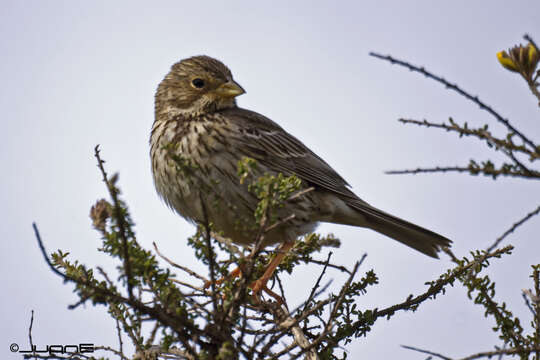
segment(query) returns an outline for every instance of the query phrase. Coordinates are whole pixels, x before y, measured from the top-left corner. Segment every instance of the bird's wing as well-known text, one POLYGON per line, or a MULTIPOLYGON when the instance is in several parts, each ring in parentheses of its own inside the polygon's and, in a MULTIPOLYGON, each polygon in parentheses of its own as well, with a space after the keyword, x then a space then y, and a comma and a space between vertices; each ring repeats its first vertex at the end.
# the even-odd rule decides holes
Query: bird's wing
POLYGON ((349 188, 349 184, 321 158, 313 152, 300 141, 271 120, 255 112, 239 108, 224 110, 222 113, 239 128, 240 132, 235 141, 239 149, 268 168, 286 175, 294 174, 309 184, 335 193, 350 199, 362 202, 349 188))
MULTIPOLYGON (((437 253, 441 247, 450 246, 451 240, 438 234, 375 208, 359 198, 350 190, 346 181, 322 159, 314 153, 302 143, 271 120, 259 114, 239 108, 225 110, 223 114, 241 130, 234 140, 238 148, 248 156, 253 158, 271 170, 289 175, 294 174, 311 185, 333 192, 350 206, 360 212, 364 217, 359 220, 362 226, 366 226, 397 240, 431 257, 437 257, 437 253)), ((354 223, 344 222, 336 218, 334 222, 355 225, 354 223)))

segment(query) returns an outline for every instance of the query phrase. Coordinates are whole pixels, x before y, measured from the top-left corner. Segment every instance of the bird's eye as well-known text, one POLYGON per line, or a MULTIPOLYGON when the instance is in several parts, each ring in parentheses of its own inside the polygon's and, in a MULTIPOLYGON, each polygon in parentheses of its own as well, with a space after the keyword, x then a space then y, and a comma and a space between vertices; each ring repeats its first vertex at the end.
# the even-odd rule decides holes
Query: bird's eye
POLYGON ((203 88, 205 84, 204 80, 199 78, 196 78, 192 80, 192 85, 196 88, 203 88))

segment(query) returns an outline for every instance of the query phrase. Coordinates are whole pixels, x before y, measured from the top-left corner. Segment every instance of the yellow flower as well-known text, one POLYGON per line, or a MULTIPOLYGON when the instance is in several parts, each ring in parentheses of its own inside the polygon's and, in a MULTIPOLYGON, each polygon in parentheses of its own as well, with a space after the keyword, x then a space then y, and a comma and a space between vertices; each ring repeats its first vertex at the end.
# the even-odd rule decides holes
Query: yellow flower
POLYGON ((506 51, 501 51, 497 53, 497 58, 501 65, 507 69, 514 72, 519 72, 518 68, 514 62, 509 56, 506 51))
POLYGON ((536 60, 537 63, 539 60, 539 54, 536 48, 532 44, 528 44, 529 52, 528 50, 529 59, 529 63, 533 64, 536 60))
POLYGON ((515 46, 507 51, 501 51, 497 53, 497 58, 501 65, 510 71, 517 72, 527 79, 531 79, 534 72, 540 60, 540 55, 535 46, 529 43, 528 45, 524 46, 523 45, 515 46))

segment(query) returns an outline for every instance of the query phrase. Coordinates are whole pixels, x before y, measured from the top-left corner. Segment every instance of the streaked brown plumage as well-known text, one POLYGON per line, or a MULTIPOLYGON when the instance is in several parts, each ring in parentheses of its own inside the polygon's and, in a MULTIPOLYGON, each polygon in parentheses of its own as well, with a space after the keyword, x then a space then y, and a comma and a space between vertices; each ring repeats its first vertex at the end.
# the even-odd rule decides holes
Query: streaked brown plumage
POLYGON ((312 231, 320 221, 370 228, 405 244, 431 257, 436 257, 441 247, 450 245, 450 240, 438 234, 379 210, 357 197, 349 188, 347 182, 324 161, 293 136, 269 119, 257 113, 237 107, 235 97, 245 92, 234 80, 228 68, 218 60, 205 56, 197 56, 175 63, 158 88, 155 99, 155 119, 150 140, 153 176, 157 190, 166 203, 182 216, 192 221, 202 221, 206 214, 217 230, 222 230, 227 237, 240 244, 252 244, 256 232, 245 229, 241 222, 253 222, 253 213, 258 201, 245 185, 240 185, 237 173, 237 162, 245 156, 257 160, 259 172, 295 174, 307 185, 316 188, 298 201, 289 203, 277 214, 283 218, 294 213, 296 217, 266 234, 266 245, 292 242, 299 236, 312 231), (174 161, 170 159, 170 151, 196 166, 189 177, 180 175, 174 161), (164 148, 169 144, 174 145, 174 150, 164 148))

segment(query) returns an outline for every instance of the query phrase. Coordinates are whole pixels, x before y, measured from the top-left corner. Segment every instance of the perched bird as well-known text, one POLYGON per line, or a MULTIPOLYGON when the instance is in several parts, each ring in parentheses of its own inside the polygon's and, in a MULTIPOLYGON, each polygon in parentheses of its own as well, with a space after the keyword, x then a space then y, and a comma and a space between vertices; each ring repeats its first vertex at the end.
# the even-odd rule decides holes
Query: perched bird
POLYGON ((238 161, 246 157, 255 159, 260 173, 295 175, 302 180, 305 186, 315 188, 296 201, 287 202, 278 212, 278 219, 294 214, 294 218, 274 228, 265 235, 265 245, 282 244, 278 253, 263 276, 252 286, 254 293, 264 289, 266 283, 286 252, 298 237, 314 230, 319 221, 370 228, 432 257, 436 257, 440 249, 451 244, 450 240, 436 233, 382 211, 362 200, 350 190, 347 182, 322 159, 295 137, 271 120, 255 112, 238 107, 235 98, 246 91, 233 80, 231 72, 222 62, 207 56, 195 56, 175 63, 159 85, 155 97, 155 118, 150 139, 152 170, 157 191, 167 204, 183 217, 194 222, 211 221, 217 231, 221 231, 236 244, 249 245, 255 241, 257 230, 242 223, 254 223, 254 211, 259 200, 239 179, 237 172, 238 161), (187 164, 187 171, 177 164, 180 160, 187 164))

